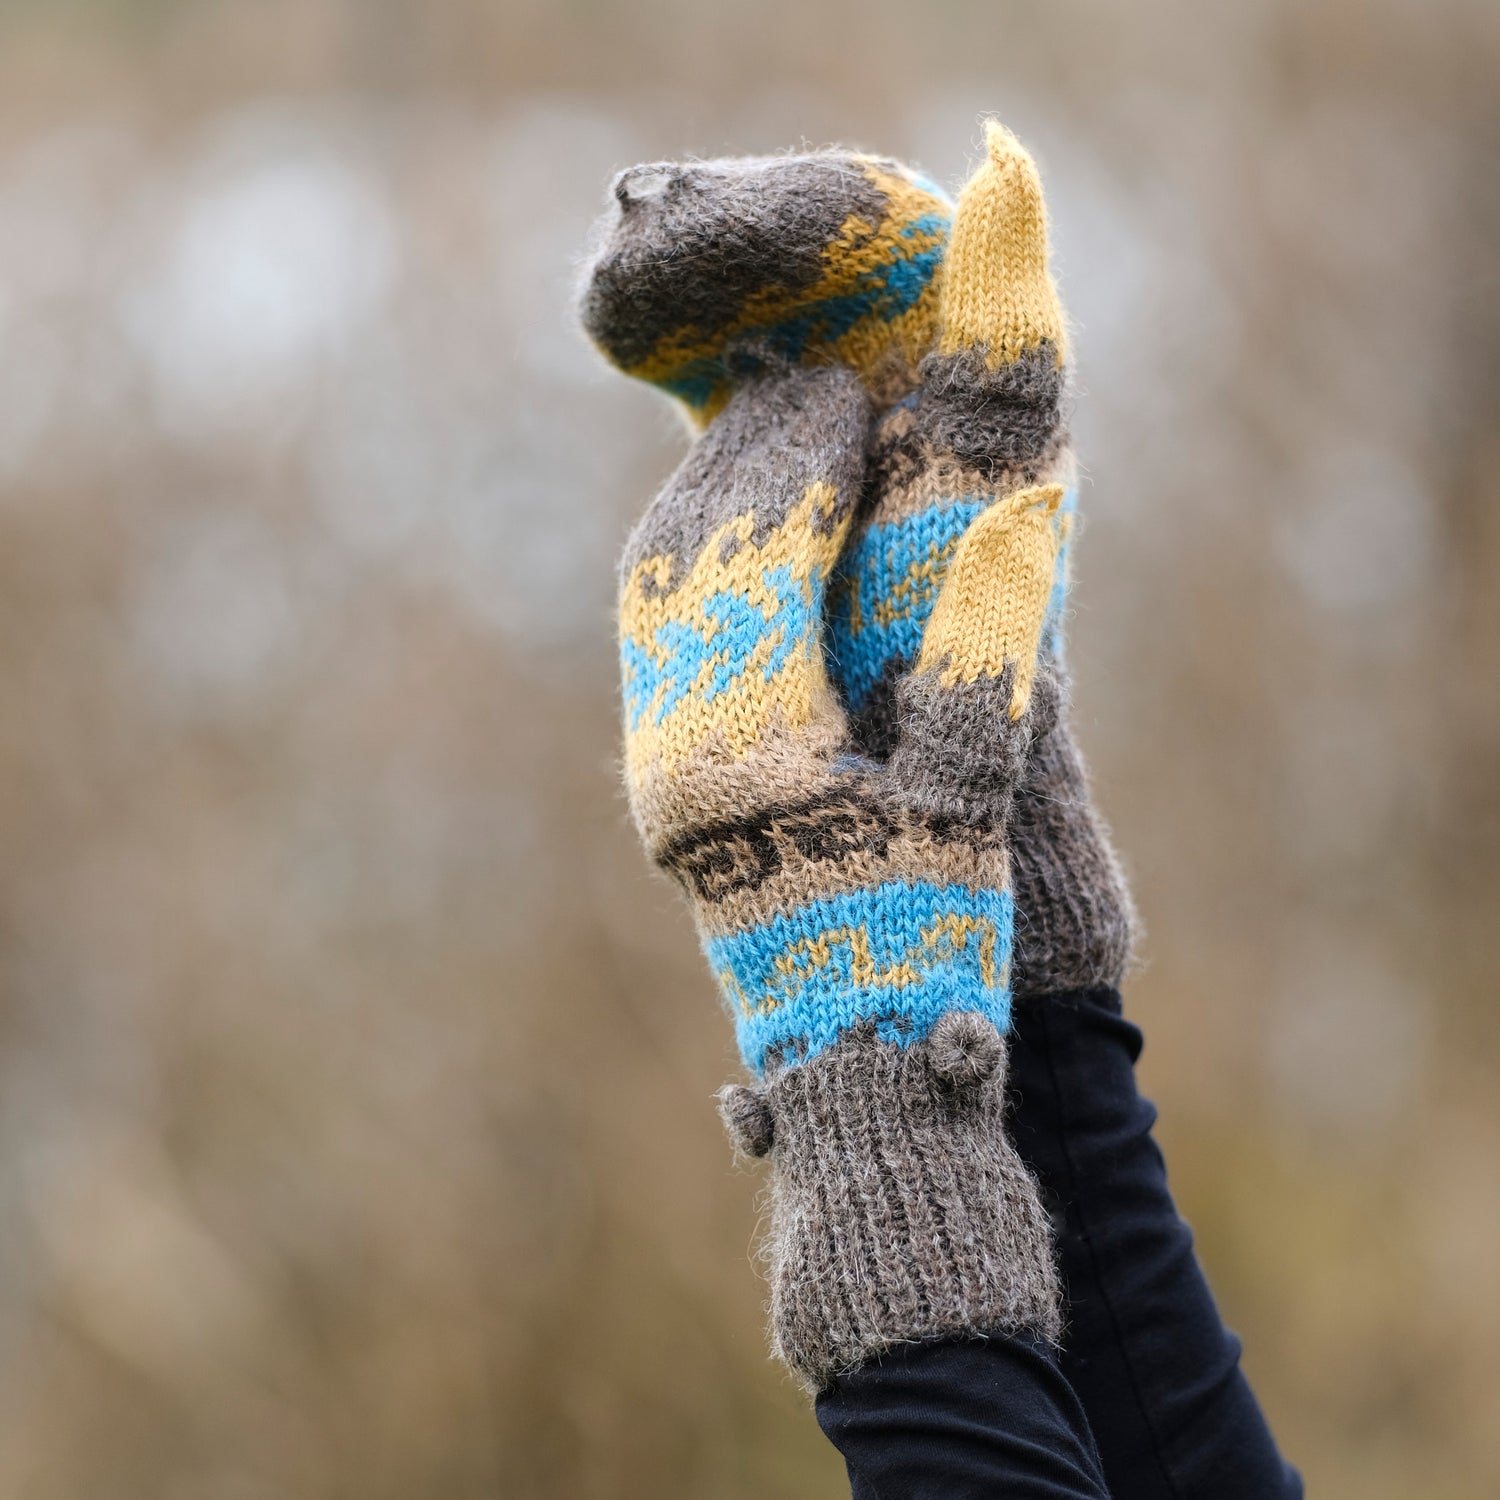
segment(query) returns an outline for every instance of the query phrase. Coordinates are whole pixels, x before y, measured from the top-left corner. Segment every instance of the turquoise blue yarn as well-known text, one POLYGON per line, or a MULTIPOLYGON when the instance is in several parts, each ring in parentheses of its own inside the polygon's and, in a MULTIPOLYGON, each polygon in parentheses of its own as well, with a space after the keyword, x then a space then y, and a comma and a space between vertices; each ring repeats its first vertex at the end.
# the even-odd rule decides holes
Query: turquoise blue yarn
MULTIPOLYGON (((829 593, 827 637, 831 674, 841 686, 850 709, 860 711, 894 659, 906 667, 915 661, 937 591, 932 585, 915 588, 899 601, 895 617, 883 623, 875 618, 881 605, 896 605, 899 591, 921 565, 945 563, 968 527, 995 501, 993 496, 942 499, 920 513, 869 527, 839 562, 829 593), (859 629, 853 616, 856 599, 859 607, 859 629)), ((1060 551, 1043 629, 1047 648, 1061 655, 1068 592, 1067 566, 1071 540, 1060 551)), ((1077 488, 1068 488, 1059 509, 1069 515, 1076 513, 1077 488)))
POLYGON ((772 1048, 787 1062, 807 1061, 860 1021, 873 1021, 884 1038, 905 1045, 924 1038, 941 1015, 954 1010, 980 1011, 1003 1033, 1009 1025, 1010 997, 1004 982, 1012 941, 1013 907, 1008 891, 892 880, 875 887, 817 900, 747 930, 706 940, 703 949, 716 974, 728 972, 754 1005, 770 994, 777 1003, 747 1015, 731 997, 741 1057, 759 1075, 772 1048), (945 939, 923 946, 921 932, 948 916, 988 921, 995 928, 994 984, 985 984, 977 935, 960 948, 945 939), (842 929, 859 928, 877 973, 908 959, 920 972, 919 982, 902 987, 855 984, 852 943, 842 929), (799 944, 828 937, 829 963, 807 973, 778 974, 777 965, 799 944))
POLYGON ((916 660, 927 618, 936 599, 935 589, 908 597, 899 616, 883 624, 873 618, 879 605, 890 603, 905 580, 923 563, 937 564, 947 557, 969 526, 992 503, 987 499, 943 501, 916 515, 870 526, 840 561, 830 593, 828 640, 834 668, 851 709, 861 709, 893 657, 907 663, 916 660), (853 614, 857 598, 861 617, 857 630, 853 614))
POLYGON ((649 711, 657 724, 690 693, 706 665, 713 668, 702 694, 703 702, 713 701, 743 677, 755 653, 769 637, 774 641, 761 673, 768 682, 795 651, 809 649, 814 623, 822 612, 824 588, 822 576, 814 575, 807 587, 800 583, 787 565, 764 569, 761 580, 777 602, 769 615, 743 595, 720 590, 705 600, 703 610, 711 623, 705 632, 679 621, 668 621, 654 633, 652 652, 627 637, 621 644, 623 692, 630 729, 637 729, 649 711))

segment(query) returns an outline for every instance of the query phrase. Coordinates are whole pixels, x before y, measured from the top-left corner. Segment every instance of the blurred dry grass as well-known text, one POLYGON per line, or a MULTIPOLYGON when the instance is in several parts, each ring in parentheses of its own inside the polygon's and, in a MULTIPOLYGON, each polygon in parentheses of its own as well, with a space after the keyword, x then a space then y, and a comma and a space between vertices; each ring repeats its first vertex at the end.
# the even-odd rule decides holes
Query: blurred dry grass
POLYGON ((570 267, 612 169, 644 157, 846 139, 961 177, 984 109, 1002 112, 1044 161, 1086 390, 1079 423, 1091 480, 1074 637, 1086 739, 1150 927, 1149 964, 1130 989, 1177 1190, 1283 1442, 1321 1495, 1476 1500, 1500 1491, 1500 1024, 1494 1002, 1500 874, 1500 350, 1495 9, 1487 3, 1017 4, 687 6, 676 0, 21 2, 0 4, 0 1314, 0 1494, 17 1500, 838 1495, 841 1466, 762 1349, 751 1180, 730 1170, 708 1099, 733 1062, 684 913, 638 857, 613 780, 612 554, 680 446, 668 415, 593 364, 566 313, 570 267))

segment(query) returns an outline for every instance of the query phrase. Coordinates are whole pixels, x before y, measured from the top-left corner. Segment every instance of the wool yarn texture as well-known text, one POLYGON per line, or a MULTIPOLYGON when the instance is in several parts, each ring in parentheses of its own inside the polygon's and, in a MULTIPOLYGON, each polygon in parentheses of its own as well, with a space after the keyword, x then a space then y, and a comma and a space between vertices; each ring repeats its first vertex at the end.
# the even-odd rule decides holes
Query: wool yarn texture
POLYGON ((721 1108, 739 1145, 772 1161, 772 1332, 776 1348, 813 1388, 896 1342, 1006 1330, 1056 1335, 1058 1293, 1045 1214, 1003 1127, 1003 1091, 1014 925, 1007 826, 1028 762, 1037 704, 1056 704, 1047 637, 1055 621, 1071 477, 1061 427, 1063 324, 1046 266, 1045 221, 1033 167, 1007 135, 992 132, 988 158, 952 213, 932 185, 894 162, 839 152, 709 163, 656 163, 624 173, 581 296, 584 325, 610 360, 675 397, 699 435, 635 530, 623 561, 619 616, 628 794, 646 850, 686 891, 755 1087, 726 1089, 721 1108), (895 527, 917 552, 891 548, 876 527, 895 527))

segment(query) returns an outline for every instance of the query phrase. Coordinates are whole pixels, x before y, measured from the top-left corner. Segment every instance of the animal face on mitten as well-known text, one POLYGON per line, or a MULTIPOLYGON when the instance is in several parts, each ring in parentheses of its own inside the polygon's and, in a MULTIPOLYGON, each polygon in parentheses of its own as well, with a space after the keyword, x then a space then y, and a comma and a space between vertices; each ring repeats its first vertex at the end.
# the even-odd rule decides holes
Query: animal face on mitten
POLYGON ((596 345, 625 373, 644 379, 679 399, 694 425, 702 427, 722 409, 742 380, 770 363, 847 365, 857 371, 877 405, 886 406, 916 387, 916 366, 937 340, 938 273, 950 228, 952 205, 935 185, 893 160, 830 150, 796 155, 641 165, 619 174, 612 187, 613 204, 601 225, 602 245, 587 272, 581 303, 583 324, 596 345))

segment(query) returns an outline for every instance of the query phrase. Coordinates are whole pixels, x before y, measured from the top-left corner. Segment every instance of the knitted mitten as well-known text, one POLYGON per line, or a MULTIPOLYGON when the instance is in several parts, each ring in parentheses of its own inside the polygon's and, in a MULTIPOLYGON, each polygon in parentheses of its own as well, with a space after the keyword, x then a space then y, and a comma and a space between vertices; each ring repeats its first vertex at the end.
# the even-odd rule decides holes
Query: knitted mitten
POLYGON ((877 428, 871 465, 872 502, 859 518, 831 590, 829 630, 833 670, 846 698, 860 750, 878 759, 891 753, 898 733, 898 683, 919 653, 923 631, 965 531, 1000 496, 1053 484, 1063 489, 1060 524, 1064 538, 1043 637, 1033 716, 1033 746, 1016 801, 1011 832, 1012 869, 1017 909, 1013 988, 1020 995, 1118 983, 1128 958, 1134 918, 1126 887, 1091 797, 1081 757, 1069 731, 1062 631, 1077 478, 1066 427, 1066 329, 1048 263, 1046 217, 1039 178, 1031 158, 1009 133, 993 122, 987 128, 987 161, 963 191, 941 277, 941 338, 921 366, 922 389, 887 413, 877 428))
MULTIPOLYGON (((825 583, 845 544, 864 475, 871 397, 847 365, 780 363, 763 341, 749 370, 724 362, 722 405, 638 527, 627 548, 620 607, 628 782, 633 813, 650 853, 692 897, 705 951, 735 1021, 741 1054, 761 1086, 725 1090, 723 1112, 745 1150, 772 1156, 771 1314, 776 1348, 814 1387, 894 1343, 990 1330, 1057 1333, 1057 1287, 1044 1212, 1002 1125, 1012 911, 1003 829, 1026 752, 1035 665, 1059 547, 1060 485, 1020 487, 980 512, 956 544, 909 673, 892 684, 901 722, 883 765, 853 753, 847 720, 826 673, 822 634, 825 583)), ((621 265, 617 240, 672 243, 650 216, 691 224, 698 185, 668 173, 670 186, 651 196, 624 195, 619 226, 599 265, 621 265)), ((641 348, 603 312, 609 301, 591 285, 584 301, 591 332, 604 349, 641 348)), ((942 388, 924 395, 937 432, 962 431, 942 388)), ((616 277, 608 297, 621 317, 653 303, 649 287, 632 300, 616 277)), ((988 325, 956 323, 953 343, 983 337, 988 325)))

